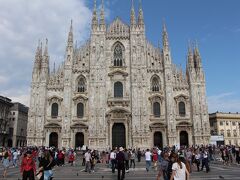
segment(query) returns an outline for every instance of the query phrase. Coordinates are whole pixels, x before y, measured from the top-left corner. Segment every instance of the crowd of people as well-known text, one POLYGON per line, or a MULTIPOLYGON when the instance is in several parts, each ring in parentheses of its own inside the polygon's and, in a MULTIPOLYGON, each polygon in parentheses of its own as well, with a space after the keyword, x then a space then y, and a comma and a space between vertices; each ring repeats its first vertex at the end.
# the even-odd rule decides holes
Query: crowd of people
POLYGON ((231 146, 202 146, 182 147, 178 148, 174 147, 166 147, 162 149, 155 147, 151 149, 141 150, 140 148, 136 149, 125 149, 122 147, 112 149, 100 152, 101 151, 87 149, 80 152, 70 148, 60 150, 56 148, 39 147, 41 148, 34 147, 5 149, 2 159, 3 169, 4 167, 3 178, 7 178, 7 171, 11 164, 15 168, 19 166, 22 177, 23 180, 33 180, 36 178, 42 180, 50 180, 53 176, 53 170, 54 166, 65 166, 66 162, 71 166, 75 166, 77 158, 82 158, 81 165, 85 167, 85 172, 90 173, 94 173, 96 164, 99 163, 105 164, 109 168, 111 168, 113 174, 117 171, 118 180, 121 180, 125 178, 125 173, 129 173, 130 169, 135 169, 136 165, 136 161, 140 163, 144 157, 146 165, 146 172, 152 171, 156 171, 157 179, 163 178, 164 180, 183 179, 189 179, 189 174, 195 171, 201 171, 205 170, 207 174, 210 170, 209 163, 211 161, 222 161, 224 165, 229 165, 234 162, 240 164, 239 147, 231 146))

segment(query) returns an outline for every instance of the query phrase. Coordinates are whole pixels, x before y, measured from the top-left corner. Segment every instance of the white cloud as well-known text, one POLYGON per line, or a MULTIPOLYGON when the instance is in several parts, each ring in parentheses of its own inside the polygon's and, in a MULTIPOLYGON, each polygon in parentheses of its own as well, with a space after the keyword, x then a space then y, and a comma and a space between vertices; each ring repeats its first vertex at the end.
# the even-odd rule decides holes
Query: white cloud
POLYGON ((218 111, 221 112, 230 112, 234 113, 236 112, 240 112, 240 98, 236 98, 235 93, 231 92, 229 93, 224 93, 208 97, 208 103, 209 111, 210 113, 218 111))
POLYGON ((90 33, 89 29, 91 20, 91 10, 86 6, 87 0, 27 0, 0 0, 0 37, 1 41, 0 46, 0 84, 1 82, 0 90, 0 94, 10 97, 15 101, 19 101, 28 104, 29 90, 32 74, 32 68, 34 60, 35 51, 39 38, 43 40, 48 37, 49 42, 50 64, 52 65, 55 60, 58 63, 64 60, 65 47, 71 19, 73 20, 74 34, 74 39, 81 43, 88 38, 90 33))

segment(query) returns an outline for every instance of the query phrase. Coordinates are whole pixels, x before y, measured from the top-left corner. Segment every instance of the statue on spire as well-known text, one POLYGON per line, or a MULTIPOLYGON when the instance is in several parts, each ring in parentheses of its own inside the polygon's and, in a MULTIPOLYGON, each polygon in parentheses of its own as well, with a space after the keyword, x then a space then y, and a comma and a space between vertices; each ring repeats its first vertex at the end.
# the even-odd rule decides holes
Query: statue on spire
POLYGON ((163 38, 162 36, 163 40, 163 48, 165 51, 169 51, 169 46, 168 35, 165 22, 163 20, 163 30, 162 34, 163 38))
POLYGON ((100 27, 101 29, 105 29, 105 19, 104 6, 104 0, 102 0, 101 3, 102 3, 101 7, 100 18, 100 27))

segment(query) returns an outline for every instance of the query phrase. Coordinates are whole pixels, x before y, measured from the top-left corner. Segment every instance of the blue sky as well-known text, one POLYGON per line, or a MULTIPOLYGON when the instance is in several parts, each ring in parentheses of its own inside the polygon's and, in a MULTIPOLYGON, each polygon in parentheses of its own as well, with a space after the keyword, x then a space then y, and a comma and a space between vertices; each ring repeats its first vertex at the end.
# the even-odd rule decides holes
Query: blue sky
MULTIPOLYGON (((161 42, 162 20, 164 19, 167 26, 172 54, 173 62, 184 67, 186 64, 186 59, 188 40, 197 40, 199 43, 199 47, 206 76, 208 102, 209 106, 209 112, 221 111, 230 112, 240 112, 240 73, 239 69, 240 65, 240 1, 236 0, 200 0, 196 1, 190 0, 142 0, 146 29, 146 35, 149 41, 157 46, 159 39, 161 42)), ((63 59, 70 19, 73 19, 75 36, 78 41, 83 42, 89 37, 89 28, 93 4, 93 0, 37 0, 33 1, 23 0, 10 0, 6 1, 0 0, 0 85, 0 94, 10 97, 15 101, 19 101, 28 104, 32 69, 35 49, 39 38, 43 40, 47 37, 49 41, 49 47, 51 66, 53 62, 60 63, 63 59)), ((108 24, 118 15, 124 22, 129 22, 131 0, 105 0, 106 14, 108 24)), ((135 9, 137 14, 139 1, 134 0, 135 9)), ((97 0, 99 6, 100 0, 97 0)))

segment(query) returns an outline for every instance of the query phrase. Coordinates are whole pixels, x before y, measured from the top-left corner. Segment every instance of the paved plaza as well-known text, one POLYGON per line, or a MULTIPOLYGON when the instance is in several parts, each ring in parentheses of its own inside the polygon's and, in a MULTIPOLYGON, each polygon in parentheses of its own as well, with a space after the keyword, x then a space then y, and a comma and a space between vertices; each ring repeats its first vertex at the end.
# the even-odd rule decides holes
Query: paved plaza
MULTIPOLYGON (((83 180, 117 180, 117 172, 114 174, 112 174, 111 169, 105 165, 101 164, 97 164, 96 167, 95 172, 91 173, 91 174, 84 172, 84 167, 80 165, 79 160, 73 168, 67 164, 63 167, 55 167, 54 172, 54 180, 78 180, 76 179, 83 180)), ((211 171, 207 174, 205 171, 201 172, 193 172, 190 177, 191 180, 198 180, 202 179, 209 180, 223 179, 228 180, 240 180, 240 166, 234 165, 228 166, 224 166, 219 163, 211 163, 210 167, 211 171)), ((146 172, 145 167, 145 162, 143 161, 136 164, 136 169, 130 169, 130 173, 126 173, 126 180, 156 180, 157 172, 153 170, 146 172)), ((8 172, 8 180, 16 180, 21 179, 19 168, 15 168, 11 167, 8 172)), ((2 175, 3 168, 1 165, 0 171, 2 175)))

